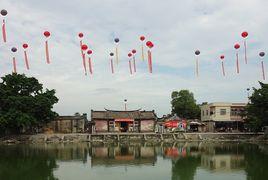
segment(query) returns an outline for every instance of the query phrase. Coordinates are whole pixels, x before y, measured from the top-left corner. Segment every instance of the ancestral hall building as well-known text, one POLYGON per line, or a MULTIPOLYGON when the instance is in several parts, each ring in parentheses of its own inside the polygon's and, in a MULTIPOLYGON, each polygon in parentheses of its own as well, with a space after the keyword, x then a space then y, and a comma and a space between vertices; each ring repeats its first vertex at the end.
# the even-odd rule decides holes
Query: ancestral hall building
POLYGON ((91 119, 93 126, 93 132, 97 132, 96 133, 100 132, 104 133, 105 132, 154 132, 155 126, 156 121, 157 117, 154 111, 135 110, 129 111, 121 111, 109 110, 105 109, 105 111, 97 111, 91 110, 91 119))

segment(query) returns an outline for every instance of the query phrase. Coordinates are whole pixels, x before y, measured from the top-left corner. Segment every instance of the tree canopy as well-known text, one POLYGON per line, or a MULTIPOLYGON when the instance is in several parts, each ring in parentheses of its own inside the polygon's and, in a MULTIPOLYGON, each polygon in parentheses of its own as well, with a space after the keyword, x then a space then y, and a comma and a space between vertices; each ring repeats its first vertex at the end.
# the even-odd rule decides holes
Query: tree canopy
POLYGON ((1 132, 12 133, 16 133, 20 132, 22 128, 35 126, 36 125, 47 122, 53 119, 58 114, 51 110, 54 104, 58 102, 58 99, 55 95, 55 90, 43 89, 43 85, 39 83, 37 79, 33 77, 27 77, 23 74, 18 74, 14 73, 5 76, 1 78, 2 82, 0 84, 0 128, 1 132))
POLYGON ((258 131, 264 126, 268 126, 268 84, 265 84, 261 82, 259 82, 259 83, 261 87, 259 89, 253 88, 253 93, 249 98, 250 101, 249 102, 245 110, 246 114, 246 120, 252 130, 257 131, 258 131))
POLYGON ((180 117, 190 119, 196 119, 200 118, 200 109, 198 105, 196 103, 196 99, 195 101, 193 93, 188 90, 180 90, 179 92, 177 91, 173 91, 171 95, 172 101, 171 99, 172 110, 172 114, 176 114, 180 117))

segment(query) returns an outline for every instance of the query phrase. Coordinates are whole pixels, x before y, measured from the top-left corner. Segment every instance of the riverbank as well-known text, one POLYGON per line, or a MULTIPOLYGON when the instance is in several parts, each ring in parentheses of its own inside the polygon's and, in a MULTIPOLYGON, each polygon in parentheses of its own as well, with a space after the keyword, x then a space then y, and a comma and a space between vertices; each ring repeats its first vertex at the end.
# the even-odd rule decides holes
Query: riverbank
POLYGON ((24 135, 8 136, 0 138, 0 143, 53 143, 84 142, 108 142, 106 143, 113 142, 123 142, 132 141, 151 142, 155 143, 160 142, 168 142, 191 141, 253 141, 251 142, 259 141, 268 142, 268 138, 264 138, 264 133, 203 133, 168 133, 164 134, 150 133, 114 133, 92 134, 81 134, 77 133, 75 134, 44 134, 28 135, 24 135))

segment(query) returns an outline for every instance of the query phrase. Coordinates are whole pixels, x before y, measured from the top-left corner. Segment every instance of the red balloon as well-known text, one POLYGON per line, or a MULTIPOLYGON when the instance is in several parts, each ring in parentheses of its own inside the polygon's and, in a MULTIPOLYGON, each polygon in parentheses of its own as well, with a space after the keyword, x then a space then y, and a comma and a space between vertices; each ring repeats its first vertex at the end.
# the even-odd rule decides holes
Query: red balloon
POLYGON ((88 49, 88 46, 85 44, 84 43, 81 47, 82 50, 84 51, 88 49))
POLYGON ((140 40, 143 41, 145 40, 145 36, 140 36, 140 40))
POLYGON ((245 31, 241 33, 241 35, 244 39, 245 38, 248 36, 248 32, 245 31))
POLYGON ((21 46, 25 49, 27 49, 28 48, 28 44, 25 43, 21 46))
POLYGON ((240 45, 238 43, 234 45, 235 50, 236 49, 239 49, 240 47, 240 45))
POLYGON ((222 55, 221 54, 220 59, 224 59, 225 57, 226 56, 222 55))
POLYGON ((83 38, 84 34, 83 36, 83 32, 82 34, 81 32, 77 35, 81 38, 83 38))
POLYGON ((50 36, 50 32, 49 31, 45 31, 44 34, 45 37, 49 37, 50 36))
POLYGON ((133 48, 132 53, 135 54, 136 52, 135 48, 134 50, 133 48))
POLYGON ((89 53, 89 55, 93 53, 93 51, 92 50, 88 50, 87 53, 88 55, 89 53))
POLYGON ((131 57, 133 55, 130 53, 128 53, 128 57, 131 57))

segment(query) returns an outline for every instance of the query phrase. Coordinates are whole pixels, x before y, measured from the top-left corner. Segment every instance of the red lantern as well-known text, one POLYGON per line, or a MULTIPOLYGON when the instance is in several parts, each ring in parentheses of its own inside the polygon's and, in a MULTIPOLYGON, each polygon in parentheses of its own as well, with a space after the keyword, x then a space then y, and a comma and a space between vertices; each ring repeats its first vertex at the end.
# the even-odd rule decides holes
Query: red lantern
POLYGON ((128 53, 129 61, 129 66, 130 74, 132 74, 132 68, 131 61, 132 53, 128 53))
POLYGON ((247 46, 246 39, 248 35, 248 32, 245 31, 241 33, 241 35, 244 39, 244 48, 245 50, 244 49, 245 62, 247 65, 247 46))
POLYGON ((236 70, 239 75, 240 70, 239 69, 239 62, 238 51, 240 47, 240 45, 238 43, 234 45, 234 47, 236 50, 236 70))
POLYGON ((93 70, 92 65, 92 61, 90 56, 93 52, 93 51, 89 49, 87 52, 88 56, 89 54, 88 60, 89 66, 89 70, 90 74, 93 74, 93 72, 92 68, 93 70))
POLYGON ((142 41, 141 46, 141 51, 142 59, 144 62, 145 57, 144 59, 144 47, 143 42, 145 39, 145 37, 144 36, 140 36, 140 40, 142 41))
POLYGON ((92 50, 88 50, 87 53, 89 55, 90 55, 94 52, 92 50))
POLYGON ((85 51, 89 48, 88 47, 86 44, 83 44, 81 47, 82 50, 85 51))
POLYGON ((225 75, 225 70, 224 65, 224 61, 223 61, 225 57, 224 55, 221 55, 220 58, 222 60, 221 64, 222 68, 222 73, 224 77, 225 75))
POLYGON ((140 40, 143 41, 145 40, 145 36, 140 36, 140 40))
POLYGON ((225 57, 224 55, 221 55, 220 58, 221 59, 223 60, 225 57))
POLYGON ((151 41, 147 41, 146 44, 146 45, 149 49, 148 50, 148 60, 149 72, 152 73, 152 54, 150 49, 153 48, 154 45, 153 44, 151 41))
POLYGON ((81 32, 78 34, 79 38, 83 38, 83 36, 84 36, 82 32, 81 32))
POLYGON ((133 48, 132 53, 135 54, 136 52, 135 48, 134 50, 133 48))
POLYGON ((130 53, 128 53, 128 57, 131 57, 133 55, 130 53))
MULTIPOLYGON (((46 58, 47 64, 50 64, 49 50, 48 45, 48 40, 45 41, 45 46, 46 58)), ((50 36, 50 32, 48 31, 46 31, 43 33, 46 38, 48 38, 50 36)))
POLYGON ((44 34, 44 36, 48 38, 50 36, 50 32, 49 31, 45 31, 44 34))
POLYGON ((29 69, 28 57, 26 49, 28 48, 28 44, 25 43, 21 46, 24 48, 24 56, 25 64, 28 71, 29 69))
POLYGON ((132 51, 133 57, 133 61, 134 73, 136 73, 136 61, 135 57, 136 51, 134 48, 132 51))

